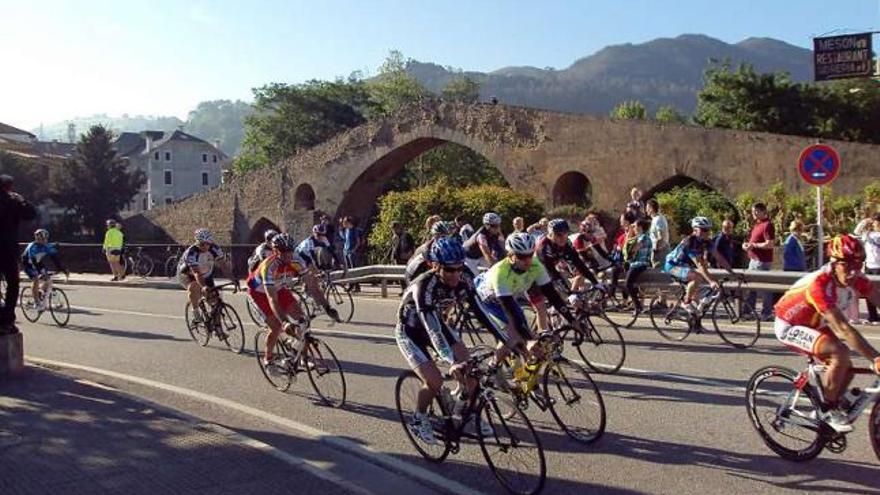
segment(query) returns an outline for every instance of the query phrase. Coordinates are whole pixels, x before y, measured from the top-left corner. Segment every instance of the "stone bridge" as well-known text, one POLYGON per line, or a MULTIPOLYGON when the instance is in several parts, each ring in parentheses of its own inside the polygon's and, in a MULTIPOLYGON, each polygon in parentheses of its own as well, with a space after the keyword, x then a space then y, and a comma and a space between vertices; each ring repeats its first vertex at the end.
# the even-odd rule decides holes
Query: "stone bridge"
MULTIPOLYGON (((188 243, 193 229, 203 226, 212 229, 222 243, 248 243, 258 239, 265 228, 275 225, 302 237, 311 226, 316 212, 361 217, 368 216, 386 183, 413 158, 447 141, 466 146, 486 157, 501 172, 512 188, 532 193, 549 206, 579 202, 590 189, 593 207, 614 211, 624 207, 630 187, 638 186, 650 193, 694 180, 731 198, 745 191, 762 192, 768 184, 781 180, 793 191, 805 190, 794 165, 801 150, 816 139, 763 133, 732 131, 641 121, 619 120, 498 105, 460 105, 443 103, 436 105, 411 107, 387 120, 367 123, 269 167, 238 177, 215 189, 128 220, 129 230, 152 239, 165 238, 188 243)), ((868 182, 880 176, 880 146, 831 141, 841 154, 844 167, 833 188, 839 193, 860 192, 868 182)))

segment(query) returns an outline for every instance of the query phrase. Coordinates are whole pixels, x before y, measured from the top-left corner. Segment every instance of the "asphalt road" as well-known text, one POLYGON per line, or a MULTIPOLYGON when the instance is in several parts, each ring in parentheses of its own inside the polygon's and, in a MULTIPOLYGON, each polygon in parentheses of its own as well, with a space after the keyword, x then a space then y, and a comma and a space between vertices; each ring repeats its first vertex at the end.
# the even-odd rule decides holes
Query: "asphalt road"
MULTIPOLYGON (((183 320, 184 293, 167 290, 79 286, 66 288, 75 311, 67 328, 58 329, 45 314, 36 325, 21 321, 28 358, 46 359, 112 371, 115 375, 90 378, 224 426, 319 463, 326 468, 363 481, 363 487, 375 492, 399 493, 436 486, 415 475, 391 476, 386 468, 349 454, 353 444, 391 456, 399 473, 414 468, 486 493, 501 493, 474 442, 467 444, 440 466, 423 461, 408 442, 394 407, 394 382, 406 365, 391 337, 397 301, 359 297, 352 323, 331 325, 321 317, 313 323, 342 360, 349 387, 347 407, 336 411, 316 404, 309 384, 304 378, 287 394, 275 391, 264 379, 251 352, 236 356, 214 341, 205 349, 191 341, 183 320), (332 441, 314 442, 316 435, 332 441), (181 393, 181 388, 202 394, 181 393), (303 426, 314 428, 308 436, 303 426)), ((558 432, 550 415, 531 408, 527 414, 538 426, 547 455, 548 481, 544 493, 572 493, 595 489, 602 493, 773 493, 880 493, 878 463, 867 437, 867 421, 862 417, 843 454, 824 453, 816 460, 800 464, 784 461, 765 447, 751 427, 744 403, 743 387, 753 371, 770 363, 800 368, 804 360, 778 346, 766 326, 756 348, 741 352, 721 343, 716 334, 691 335, 685 342, 664 342, 646 320, 623 332, 627 342, 626 366, 616 375, 593 375, 602 392, 608 413, 607 433, 596 445, 580 446, 558 432)), ((225 295, 233 303, 246 323, 247 351, 251 349, 255 327, 249 322, 242 295, 225 295)), ((880 333, 873 331, 872 343, 880 346, 880 333)), ((457 492, 460 487, 449 486, 446 491, 457 492)))

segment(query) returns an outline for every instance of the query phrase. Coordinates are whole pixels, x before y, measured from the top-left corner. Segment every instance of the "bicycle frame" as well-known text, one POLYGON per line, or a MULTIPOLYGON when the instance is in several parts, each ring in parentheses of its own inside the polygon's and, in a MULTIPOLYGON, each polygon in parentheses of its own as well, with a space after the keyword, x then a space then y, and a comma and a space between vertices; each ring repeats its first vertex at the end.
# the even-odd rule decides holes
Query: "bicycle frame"
MULTIPOLYGON (((799 374, 795 382, 795 388, 799 392, 809 385, 816 392, 821 402, 824 404, 826 399, 820 376, 828 368, 823 364, 810 363, 807 368, 799 374)), ((848 422, 854 422, 864 411, 868 407, 872 405, 880 399, 880 378, 877 378, 871 386, 862 389, 862 393, 846 413, 848 422)), ((872 370, 865 368, 853 368, 853 374, 874 374, 872 370)), ((793 404, 800 397, 795 393, 793 404)), ((806 424, 812 426, 814 422, 809 422, 806 424)))

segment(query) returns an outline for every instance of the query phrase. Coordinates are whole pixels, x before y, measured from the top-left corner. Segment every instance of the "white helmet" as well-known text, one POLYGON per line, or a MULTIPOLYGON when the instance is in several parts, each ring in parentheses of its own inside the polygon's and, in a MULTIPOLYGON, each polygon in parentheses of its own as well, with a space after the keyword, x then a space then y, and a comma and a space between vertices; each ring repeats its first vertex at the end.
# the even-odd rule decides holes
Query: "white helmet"
POLYGON ((213 242, 214 240, 213 235, 211 231, 205 228, 199 228, 194 232, 195 240, 200 243, 203 242, 213 242))
POLYGON ((495 226, 500 225, 501 221, 501 217, 497 214, 493 212, 487 212, 483 217, 483 225, 490 225, 495 226))
POLYGON ((691 221, 691 228, 699 228, 703 230, 707 230, 711 229, 712 225, 711 221, 707 217, 701 216, 696 216, 691 221))
POLYGON ((48 240, 49 238, 49 231, 41 228, 42 229, 38 229, 34 232, 34 236, 35 240, 44 242, 48 240))
POLYGON ((505 244, 506 250, 510 253, 520 255, 530 254, 534 253, 535 246, 535 242, 531 234, 519 232, 521 233, 513 233, 508 236, 505 244))

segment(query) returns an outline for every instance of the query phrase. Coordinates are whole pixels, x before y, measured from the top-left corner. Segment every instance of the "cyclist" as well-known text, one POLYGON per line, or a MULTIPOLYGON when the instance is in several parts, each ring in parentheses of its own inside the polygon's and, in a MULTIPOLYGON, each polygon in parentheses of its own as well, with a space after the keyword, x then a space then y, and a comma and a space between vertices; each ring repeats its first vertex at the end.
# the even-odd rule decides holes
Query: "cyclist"
POLYGON ((64 272, 67 277, 70 273, 65 269, 61 263, 58 251, 57 245, 48 243, 49 237, 49 232, 45 229, 39 229, 34 232, 34 241, 27 245, 21 256, 21 263, 25 272, 32 281, 32 293, 40 311, 45 310, 45 303, 43 300, 40 285, 40 281, 43 276, 47 275, 47 270, 42 261, 47 257, 51 259, 57 270, 64 272))
POLYGON ((271 241, 279 232, 274 229, 267 229, 264 233, 264 242, 258 245, 251 256, 248 260, 248 273, 252 272, 258 265, 270 255, 272 254, 271 241))
POLYGON ((470 270, 475 275, 479 273, 478 267, 481 262, 488 267, 493 265, 505 256, 505 252, 504 241, 500 230, 501 218, 499 215, 493 212, 488 212, 483 217, 483 225, 468 239, 463 244, 466 254, 465 264, 470 270))
POLYGON ((571 265, 578 274, 571 282, 570 289, 574 291, 583 288, 585 279, 597 286, 602 287, 594 275, 577 253, 568 237, 570 230, 568 222, 560 218, 555 218, 548 223, 548 233, 536 242, 536 253, 539 260, 544 266, 553 281, 561 281, 567 285, 565 278, 556 267, 558 263, 565 262, 571 265))
POLYGON ((405 270, 405 282, 407 285, 419 276, 432 268, 431 263, 429 260, 432 246, 438 240, 452 235, 455 231, 448 222, 438 220, 433 223, 430 228, 431 238, 416 248, 413 255, 407 263, 405 270))
MULTIPOLYGON (((398 322, 395 328, 395 337, 400 350, 409 365, 424 383, 417 397, 417 409, 413 418, 413 432, 423 441, 430 444, 436 444, 432 426, 425 413, 431 401, 439 394, 443 381, 442 375, 429 353, 430 347, 438 358, 453 366, 449 369, 466 391, 469 387, 464 378, 463 365, 469 358, 469 353, 456 332, 448 327, 443 314, 444 309, 458 302, 468 301, 476 316, 488 328, 492 328, 490 318, 481 310, 471 279, 461 276, 466 269, 463 264, 465 256, 464 250, 459 241, 453 238, 442 238, 433 243, 428 257, 431 269, 414 280, 405 291, 398 313, 398 322)), ((483 435, 492 435, 492 430, 488 424, 483 424, 481 430, 483 435)))
MULTIPOLYGON (((533 304, 537 293, 528 294, 531 287, 536 284, 541 295, 545 296, 551 304, 577 331, 581 331, 580 324, 575 320, 564 302, 553 286, 552 281, 546 269, 535 256, 535 245, 533 237, 527 233, 516 233, 509 235, 504 245, 508 254, 486 272, 477 277, 476 281, 478 300, 483 310, 500 324, 488 327, 500 343, 496 351, 496 362, 500 363, 512 350, 539 358, 540 351, 534 346, 537 342, 529 329, 522 309, 516 299, 520 297, 528 297, 533 304)), ((547 320, 546 307, 542 304, 535 307, 536 312, 545 314, 538 319, 540 324, 547 320)))
MULTIPOLYGON (((296 260, 294 251, 296 246, 294 241, 286 232, 274 236, 271 242, 272 254, 267 258, 249 275, 247 280, 248 294, 263 314, 270 332, 266 335, 264 364, 272 369, 275 364, 274 350, 278 338, 283 331, 302 339, 304 313, 301 306, 289 286, 292 282, 292 279, 303 275, 307 269, 296 260)), ((323 305, 328 314, 338 320, 338 316, 333 309, 328 307, 326 300, 317 285, 306 284, 306 289, 313 298, 323 305)))
POLYGON ((722 256, 718 256, 709 236, 712 222, 704 216, 696 216, 691 221, 692 233, 684 238, 666 257, 665 265, 662 271, 682 282, 687 284, 685 296, 682 302, 682 307, 689 313, 695 313, 701 309, 694 300, 695 295, 699 285, 700 278, 704 279, 714 291, 718 289, 718 284, 709 272, 708 258, 709 254, 716 256, 720 266, 733 275, 731 267, 722 256))
POLYGON ((208 229, 200 228, 194 232, 195 243, 187 248, 182 255, 177 268, 178 280, 187 291, 190 302, 194 311, 194 322, 201 322, 205 320, 199 309, 199 301, 206 290, 214 287, 213 273, 215 264, 219 264, 222 272, 229 278, 235 281, 238 288, 238 281, 234 279, 231 269, 231 264, 223 251, 214 241, 213 235, 208 229))
POLYGON ((774 329, 777 339, 794 351, 815 357, 827 364, 827 371, 821 379, 826 402, 823 420, 838 433, 852 431, 845 412, 838 409, 840 396, 845 391, 853 377, 851 372, 852 362, 844 342, 872 361, 874 371, 880 375, 880 354, 848 321, 846 313, 850 306, 858 303, 859 297, 864 297, 874 304, 880 303, 880 290, 861 272, 866 253, 858 239, 849 235, 841 235, 833 238, 829 245, 829 262, 819 269, 803 277, 790 288, 774 306, 775 318, 774 329))
POLYGON ((333 250, 328 238, 328 224, 319 223, 313 226, 311 235, 298 244, 294 251, 296 261, 307 268, 319 270, 323 267, 326 261, 322 261, 328 256, 332 258, 332 266, 342 266, 341 262, 338 258, 333 250))

